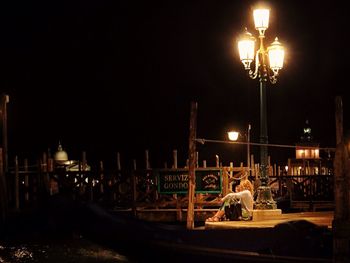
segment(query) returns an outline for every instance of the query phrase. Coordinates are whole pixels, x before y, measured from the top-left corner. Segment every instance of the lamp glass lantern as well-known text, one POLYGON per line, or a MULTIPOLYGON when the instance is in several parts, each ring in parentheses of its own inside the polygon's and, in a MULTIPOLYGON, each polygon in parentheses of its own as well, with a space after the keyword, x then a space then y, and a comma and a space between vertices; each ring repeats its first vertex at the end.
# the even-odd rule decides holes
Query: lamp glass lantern
POLYGON ((253 12, 254 22, 256 30, 258 30, 260 35, 264 35, 265 30, 268 28, 269 24, 269 18, 270 10, 268 9, 262 9, 258 8, 260 9, 255 9, 253 12))
POLYGON ((239 134, 239 132, 235 131, 230 131, 229 130, 228 135, 229 140, 233 141, 237 141, 239 134))
POLYGON ((253 13, 254 19, 255 27, 259 32, 260 45, 257 51, 255 45, 256 40, 252 34, 247 31, 247 27, 244 32, 238 40, 238 48, 240 59, 242 62, 246 71, 248 71, 251 78, 255 79, 259 76, 265 76, 266 74, 259 71, 259 67, 266 64, 267 68, 271 69, 272 72, 267 72, 270 78, 271 83, 276 83, 279 70, 283 68, 285 53, 284 48, 280 42, 279 42, 277 36, 273 42, 266 50, 264 47, 263 42, 265 31, 268 27, 269 23, 269 19, 270 9, 255 9, 253 13), (255 70, 251 68, 251 63, 255 60, 255 70), (264 59, 266 56, 266 60, 264 59))
POLYGON ((252 34, 247 31, 247 28, 240 38, 238 42, 238 47, 240 59, 242 62, 246 70, 250 68, 250 63, 254 60, 255 52, 255 39, 252 35, 252 34))
POLYGON ((278 73, 278 71, 283 68, 284 56, 285 54, 284 49, 280 42, 279 42, 277 37, 276 37, 274 42, 268 47, 267 52, 268 50, 269 62, 270 67, 277 75, 278 73))

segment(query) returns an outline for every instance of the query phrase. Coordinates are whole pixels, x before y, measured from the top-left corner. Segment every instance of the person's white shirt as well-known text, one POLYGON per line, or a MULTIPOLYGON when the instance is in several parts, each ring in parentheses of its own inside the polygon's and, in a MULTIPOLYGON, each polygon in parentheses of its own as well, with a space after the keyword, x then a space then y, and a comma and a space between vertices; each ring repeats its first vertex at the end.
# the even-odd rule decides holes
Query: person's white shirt
POLYGON ((249 212, 249 214, 251 217, 253 212, 253 208, 254 202, 253 197, 250 191, 248 190, 243 190, 243 191, 235 193, 230 193, 228 194, 224 197, 222 199, 223 202, 228 201, 234 199, 238 200, 241 204, 242 209, 244 209, 249 212))

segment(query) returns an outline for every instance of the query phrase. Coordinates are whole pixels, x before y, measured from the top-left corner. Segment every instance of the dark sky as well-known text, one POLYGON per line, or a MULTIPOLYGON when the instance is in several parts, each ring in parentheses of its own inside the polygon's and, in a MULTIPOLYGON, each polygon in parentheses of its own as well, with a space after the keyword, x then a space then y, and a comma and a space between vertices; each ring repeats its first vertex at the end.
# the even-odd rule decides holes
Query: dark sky
MULTIPOLYGON (((187 159, 190 101, 198 101, 198 124, 197 137, 222 140, 228 128, 246 129, 249 122, 252 126, 251 139, 254 143, 259 141, 259 82, 248 78, 238 57, 236 39, 245 27, 257 37, 252 18, 252 11, 255 1, 121 1, 103 0, 53 1, 9 1, 0 5, 0 50, 1 82, 0 91, 10 95, 8 110, 9 148, 10 159, 16 154, 22 157, 33 158, 50 148, 54 151, 60 139, 72 159, 79 159, 81 151, 86 150, 88 159, 113 158, 118 151, 127 159, 138 158, 141 163, 145 148, 149 150, 154 167, 171 160, 172 149, 178 149, 180 161, 187 159)), ((271 12, 270 26, 266 33, 266 45, 270 44, 277 35, 286 48, 286 61, 277 84, 268 86, 267 95, 269 143, 294 145, 299 139, 305 120, 309 120, 315 140, 323 147, 335 147, 334 97, 338 95, 343 97, 345 124, 348 128, 349 100, 345 95, 348 88, 348 63, 347 40, 349 32, 347 21, 345 3, 333 1, 327 5, 319 1, 269 1, 271 12)), ((245 146, 198 144, 201 157, 214 160, 215 154, 219 154, 224 162, 231 160, 238 162, 245 160, 245 146)), ((272 160, 283 162, 293 152, 272 148, 270 152, 272 160)), ((251 152, 259 154, 254 147, 251 152)))

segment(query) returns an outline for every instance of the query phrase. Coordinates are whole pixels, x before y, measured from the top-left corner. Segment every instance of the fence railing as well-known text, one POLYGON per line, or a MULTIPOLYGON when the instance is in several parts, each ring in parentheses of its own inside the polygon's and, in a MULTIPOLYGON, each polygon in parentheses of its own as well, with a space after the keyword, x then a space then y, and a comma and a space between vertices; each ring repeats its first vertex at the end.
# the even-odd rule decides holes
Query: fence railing
MULTIPOLYGON (((63 165, 50 170, 44 165, 30 166, 25 165, 21 171, 18 167, 9 171, 6 175, 8 187, 8 197, 9 207, 16 210, 20 210, 37 205, 41 199, 60 192, 76 200, 89 200, 97 202, 110 209, 129 209, 135 211, 139 209, 182 209, 187 208, 188 203, 186 188, 186 183, 188 172, 188 168, 118 170, 108 170, 99 169, 87 171, 81 168, 75 171, 67 171, 63 165)), ((333 175, 271 175, 270 184, 273 196, 276 201, 285 200, 292 206, 309 210, 315 208, 317 204, 332 204, 334 199, 333 188, 333 175)), ((219 206, 221 197, 229 192, 232 188, 232 171, 239 172, 245 167, 209 167, 207 168, 197 168, 196 173, 198 188, 196 192, 195 205, 199 209, 210 208, 215 208, 219 206)), ((250 178, 255 185, 257 176, 250 178)))

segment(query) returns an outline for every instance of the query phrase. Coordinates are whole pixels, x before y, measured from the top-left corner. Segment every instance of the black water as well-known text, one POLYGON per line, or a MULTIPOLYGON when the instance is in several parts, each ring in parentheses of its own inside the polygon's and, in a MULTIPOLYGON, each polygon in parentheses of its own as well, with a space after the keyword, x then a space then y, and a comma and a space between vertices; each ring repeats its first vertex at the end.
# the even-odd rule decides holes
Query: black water
POLYGON ((332 236, 330 231, 303 220, 296 221, 278 225, 272 229, 262 228, 256 229, 216 230, 201 230, 187 231, 184 224, 161 224, 136 220, 132 217, 113 215, 94 203, 73 201, 62 196, 52 196, 48 201, 37 208, 24 213, 12 215, 0 229, 0 263, 9 262, 135 262, 214 262, 229 258, 235 262, 254 262, 258 259, 263 262, 292 262, 283 260, 278 261, 278 257, 297 257, 309 259, 317 258, 328 260, 332 259, 332 236), (247 258, 247 255, 237 254, 236 251, 253 254, 247 258))
POLYGON ((19 240, 5 241, 0 241, 0 262, 4 263, 27 262, 48 262, 52 263, 75 262, 98 263, 105 263, 132 262, 128 257, 110 249, 104 247, 85 239, 82 237, 67 238, 63 239, 37 240, 29 240, 23 241, 19 240))

